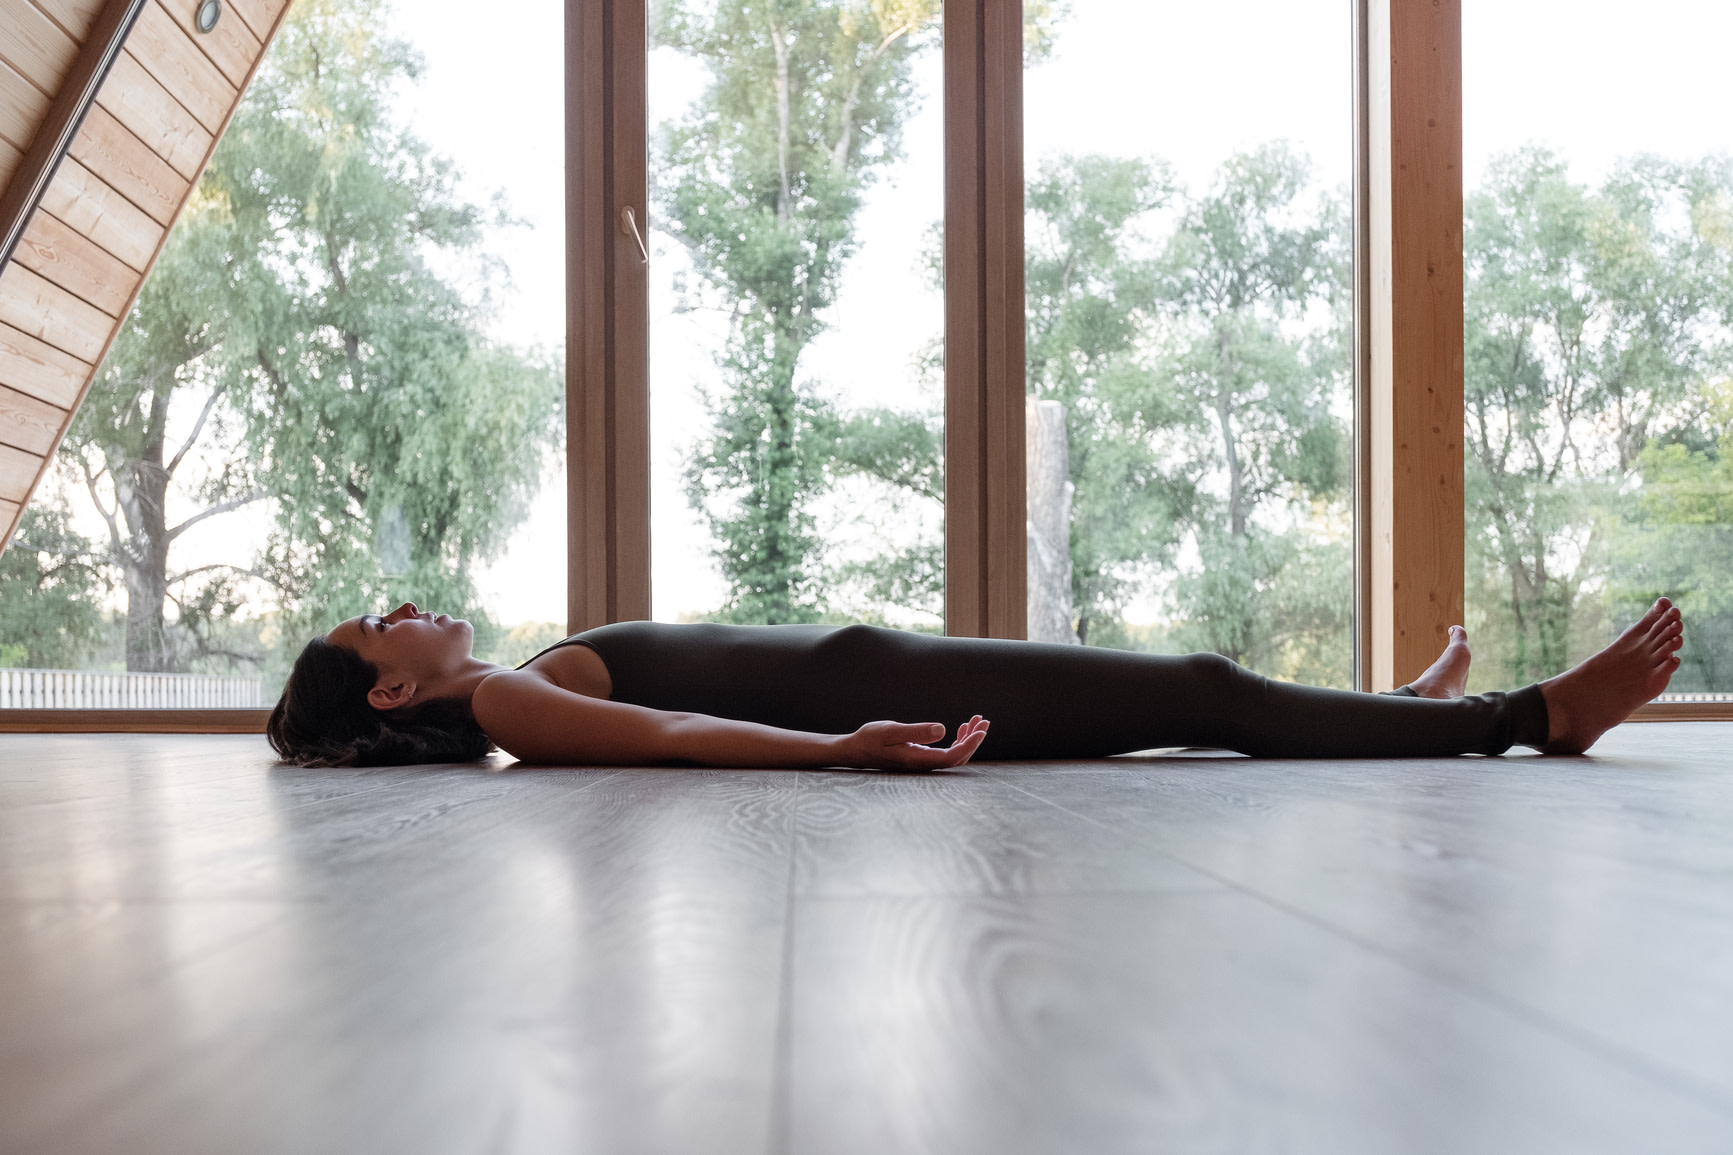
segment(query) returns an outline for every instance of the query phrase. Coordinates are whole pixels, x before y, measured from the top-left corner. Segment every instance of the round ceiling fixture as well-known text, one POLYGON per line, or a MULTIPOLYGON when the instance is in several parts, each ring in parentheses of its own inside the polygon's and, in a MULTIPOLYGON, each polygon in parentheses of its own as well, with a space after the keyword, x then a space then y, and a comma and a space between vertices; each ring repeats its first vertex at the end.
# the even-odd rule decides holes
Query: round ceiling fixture
POLYGON ((221 13, 221 0, 201 0, 197 9, 195 19, 198 30, 202 33, 209 33, 217 26, 221 13))

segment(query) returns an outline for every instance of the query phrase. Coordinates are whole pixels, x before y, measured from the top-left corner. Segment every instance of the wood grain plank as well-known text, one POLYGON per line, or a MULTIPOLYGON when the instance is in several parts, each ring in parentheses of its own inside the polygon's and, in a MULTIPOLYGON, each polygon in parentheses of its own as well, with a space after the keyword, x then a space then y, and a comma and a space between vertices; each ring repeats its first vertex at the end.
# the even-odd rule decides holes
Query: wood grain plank
POLYGON ((44 93, 51 94, 57 92, 78 51, 79 45, 31 3, 17 2, 0 5, 0 57, 44 93))
POLYGON ((28 148, 49 109, 51 99, 9 65, 0 61, 0 137, 15 148, 20 155, 28 148))
POLYGON ((207 33, 199 30, 196 23, 196 4, 187 3, 170 3, 167 11, 188 37, 223 73, 228 80, 238 87, 244 83, 260 50, 260 42, 244 21, 234 19, 232 12, 225 10, 216 27, 207 33))
POLYGON ((83 44, 103 6, 103 0, 31 0, 34 4, 55 21, 73 40, 83 44))
POLYGON ((0 139, 0 188, 4 188, 18 170, 24 156, 8 142, 0 139))
POLYGON ((42 456, 52 451, 61 431, 70 419, 68 411, 48 404, 22 392, 0 385, 0 442, 42 456))
POLYGON ((43 463, 43 456, 0 443, 0 499, 22 504, 29 494, 43 463))
POLYGON ((221 709, 126 710, 122 709, 0 709, 0 733, 66 733, 99 734, 130 733, 161 734, 263 734, 270 710, 266 709, 225 708, 221 709))
POLYGON ((100 310, 17 263, 12 263, 0 275, 0 320, 80 359, 93 363, 100 357, 117 322, 100 310))
POLYGON ((8 325, 0 324, 0 382, 63 409, 69 409, 76 401, 93 371, 93 366, 8 325))
POLYGON ((166 231, 164 227, 74 160, 68 159, 61 166, 43 198, 42 207, 134 269, 141 271, 148 266, 166 231))
POLYGON ((224 17, 231 14, 239 15, 256 38, 262 40, 274 27, 288 0, 228 0, 224 17))
POLYGON ((13 256, 19 263, 94 305, 109 315, 117 318, 122 315, 141 277, 137 272, 48 212, 38 210, 13 256))
POLYGON ((130 52, 123 51, 116 59, 98 97, 98 103, 189 181, 196 177, 212 142, 212 135, 150 75, 130 52))
POLYGON ((1098 827, 1074 815, 1058 812, 1009 785, 966 771, 918 777, 836 773, 811 774, 796 813, 795 891, 801 898, 918 895, 1072 893, 1105 890, 1150 892, 1214 890, 1222 884, 1148 847, 1102 837, 1098 827))
POLYGON ((1461 1, 1441 0, 1420 4, 1374 0, 1369 9, 1370 104, 1367 110, 1370 282, 1375 288, 1369 311, 1369 429, 1366 438, 1372 489, 1364 504, 1371 521, 1371 572, 1364 612, 1370 617, 1370 690, 1385 690, 1416 678, 1444 645, 1449 626, 1463 621, 1465 574, 1464 372, 1461 1))
POLYGON ((90 109, 69 153, 89 170, 165 227, 172 224, 189 189, 190 182, 134 135, 111 114, 98 105, 90 109))
POLYGON ((128 48, 151 75, 212 133, 220 131, 237 97, 236 89, 197 47, 157 0, 152 0, 142 10, 128 40, 128 48))
POLYGON ((10 542, 22 513, 22 505, 18 502, 4 499, 0 499, 0 541, 10 542))
POLYGON ((896 898, 796 902, 787 1086, 788 1151, 872 1155, 889 1151, 954 1152, 1330 1152, 1336 1155, 1470 1151, 1708 1151, 1733 1139, 1733 1120, 1713 1106, 1473 993, 1465 992, 1247 893, 1159 896, 1103 894, 1000 899, 896 898))

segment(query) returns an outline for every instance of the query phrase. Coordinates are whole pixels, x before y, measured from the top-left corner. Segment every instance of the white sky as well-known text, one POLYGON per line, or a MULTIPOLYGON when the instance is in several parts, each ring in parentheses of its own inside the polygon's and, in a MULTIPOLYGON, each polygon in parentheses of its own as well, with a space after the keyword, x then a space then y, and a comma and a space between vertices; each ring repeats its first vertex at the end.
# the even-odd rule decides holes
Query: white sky
MULTIPOLYGON (((1346 187, 1350 160, 1350 26, 1347 0, 1250 0, 1232 5, 1160 0, 1071 0, 1053 58, 1026 76, 1026 152, 1031 170, 1055 152, 1160 155, 1173 163, 1182 180, 1201 186, 1225 155, 1273 138, 1286 138, 1311 155, 1318 182, 1346 187)), ((1534 141, 1556 147, 1583 178, 1599 177, 1617 158, 1642 150, 1683 157, 1733 149, 1727 109, 1725 54, 1733 38, 1733 6, 1697 0, 1627 1, 1467 0, 1465 16, 1465 169, 1472 188, 1490 154, 1534 141)), ((501 189, 529 227, 503 231, 493 238, 515 281, 494 326, 503 340, 552 346, 563 343, 562 1, 536 0, 510 6, 510 20, 489 19, 492 10, 446 0, 399 0, 391 29, 419 47, 428 65, 411 113, 417 132, 460 164, 477 199, 501 189)), ((861 251, 852 265, 827 334, 809 350, 801 371, 850 403, 918 404, 932 399, 915 382, 910 360, 941 329, 942 303, 918 269, 927 227, 942 214, 942 125, 936 51, 919 66, 923 104, 906 129, 906 161, 871 194, 860 219, 861 251)), ((719 317, 677 313, 670 280, 684 259, 668 238, 653 236, 652 359, 654 593, 657 618, 715 607, 723 590, 707 559, 706 543, 679 490, 680 452, 704 427, 694 385, 716 379, 710 358, 723 327, 719 317)), ((564 484, 553 478, 505 558, 481 575, 488 601, 503 622, 564 619, 564 484)), ((651 120, 677 113, 703 82, 690 63, 662 50, 651 59, 651 120)))

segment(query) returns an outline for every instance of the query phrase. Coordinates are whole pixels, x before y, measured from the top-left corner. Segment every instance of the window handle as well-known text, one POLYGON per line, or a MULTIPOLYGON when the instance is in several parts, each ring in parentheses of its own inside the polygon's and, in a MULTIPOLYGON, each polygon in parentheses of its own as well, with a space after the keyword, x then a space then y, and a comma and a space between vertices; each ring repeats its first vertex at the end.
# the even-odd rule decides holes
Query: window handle
POLYGON ((638 228, 633 209, 629 205, 621 208, 620 219, 622 232, 632 237, 636 242, 641 254, 642 262, 647 266, 649 258, 645 241, 638 228))

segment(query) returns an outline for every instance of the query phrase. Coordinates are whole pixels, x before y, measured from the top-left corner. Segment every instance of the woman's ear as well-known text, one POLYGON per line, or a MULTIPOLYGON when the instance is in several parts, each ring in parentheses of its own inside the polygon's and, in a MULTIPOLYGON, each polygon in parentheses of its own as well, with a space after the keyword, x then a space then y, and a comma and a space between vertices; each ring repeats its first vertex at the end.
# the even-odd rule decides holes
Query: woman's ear
POLYGON ((413 698, 416 690, 415 684, 411 682, 399 682, 388 684, 381 682, 371 689, 367 696, 368 704, 376 710, 386 711, 404 706, 413 698))

